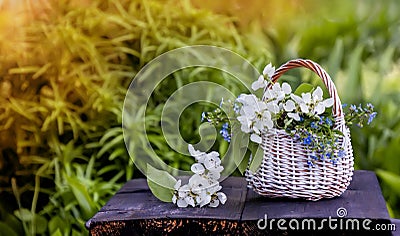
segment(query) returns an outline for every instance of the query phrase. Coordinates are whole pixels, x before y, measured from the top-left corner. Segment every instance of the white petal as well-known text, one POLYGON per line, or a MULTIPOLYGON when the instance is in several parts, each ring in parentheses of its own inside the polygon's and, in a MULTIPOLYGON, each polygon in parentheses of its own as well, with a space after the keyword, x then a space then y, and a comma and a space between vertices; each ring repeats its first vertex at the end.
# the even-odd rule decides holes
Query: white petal
POLYGON ((218 157, 219 159, 219 153, 215 151, 213 151, 209 153, 208 152, 207 156, 214 157, 218 157))
POLYGON ((222 204, 226 204, 225 203, 227 199, 226 195, 224 193, 220 192, 217 193, 218 199, 222 204))
POLYGON ((250 139, 252 141, 256 143, 259 143, 259 145, 262 141, 262 139, 259 135, 255 134, 251 134, 250 139))
POLYGON ((273 91, 277 93, 277 92, 281 92, 281 90, 282 92, 281 87, 279 83, 275 83, 274 85, 273 83, 272 89, 273 91))
POLYGON ((272 129, 274 125, 272 120, 266 120, 264 123, 265 127, 269 128, 267 129, 272 129))
POLYGON ((324 113, 325 109, 325 107, 322 103, 318 103, 315 107, 314 109, 314 113, 319 115, 323 113, 324 113))
POLYGON ((301 111, 304 113, 309 113, 309 109, 307 105, 305 103, 301 103, 300 106, 301 111))
POLYGON ((302 99, 304 103, 309 104, 311 103, 311 94, 309 93, 302 93, 302 99))
POLYGON ((283 100, 285 98, 285 94, 282 90, 281 92, 278 92, 276 96, 276 100, 279 101, 283 100))
POLYGON ((318 86, 315 90, 312 95, 313 97, 314 102, 317 101, 321 101, 323 97, 323 93, 322 89, 318 86))
POLYGON ((257 97, 255 95, 251 94, 250 95, 248 94, 240 94, 236 100, 236 102, 238 102, 244 105, 250 104, 255 102, 256 100, 257 102, 257 97))
POLYGON ((204 167, 205 165, 206 169, 211 170, 215 169, 217 167, 221 164, 221 162, 220 158, 212 156, 207 156, 204 162, 204 167))
POLYGON ((298 113, 290 113, 286 114, 289 115, 287 116, 297 121, 300 121, 300 117, 298 113))
POLYGON ((285 111, 290 112, 294 110, 295 108, 295 104, 292 100, 288 100, 284 105, 283 108, 284 106, 285 111))
POLYGON ((334 102, 334 99, 333 98, 329 98, 325 100, 324 101, 323 103, 325 107, 329 107, 333 106, 334 102))
POLYGON ((181 186, 181 180, 179 180, 175 183, 174 188, 176 190, 178 190, 181 186))
POLYGON ((282 84, 282 89, 285 94, 290 94, 292 90, 290 85, 289 84, 285 82, 285 83, 282 84))
POLYGON ((264 94, 263 97, 263 99, 267 100, 270 99, 274 98, 274 94, 271 89, 267 89, 264 94))
POLYGON ((250 106, 243 106, 242 108, 244 112, 244 113, 247 117, 251 119, 251 118, 255 116, 256 109, 255 111, 254 107, 250 106))
POLYGON ((211 195, 215 194, 217 192, 222 189, 222 186, 220 186, 218 181, 214 181, 211 185, 211 186, 207 188, 207 193, 211 195))
POLYGON ((295 102, 299 104, 302 103, 303 103, 303 102, 302 98, 292 93, 291 95, 290 93, 290 96, 295 102))
POLYGON ((193 173, 200 174, 204 173, 205 169, 203 165, 199 163, 195 163, 191 166, 191 170, 193 173))
POLYGON ((180 198, 177 200, 177 206, 180 207, 187 207, 188 205, 188 204, 184 199, 180 198))
POLYGON ((251 88, 255 91, 261 88, 264 88, 266 86, 266 82, 263 75, 260 75, 257 81, 253 82, 251 88))
POLYGON ((271 63, 268 64, 268 66, 267 64, 263 70, 263 74, 268 76, 270 79, 272 76, 275 72, 275 67, 272 67, 271 63))
POLYGON ((195 206, 194 199, 190 196, 186 196, 184 199, 189 206, 190 204, 193 208, 195 206))
POLYGON ((257 134, 260 134, 262 129, 264 128, 263 123, 263 122, 259 120, 255 122, 253 126, 253 132, 257 134))
POLYGON ((271 119, 271 115, 269 111, 264 111, 262 115, 264 119, 269 119, 270 120, 271 119))
POLYGON ((204 197, 200 203, 200 207, 202 207, 210 203, 211 199, 211 197, 212 196, 208 195, 204 197))
POLYGON ((188 185, 192 188, 203 187, 201 188, 205 187, 208 187, 209 185, 206 179, 205 179, 201 176, 198 174, 194 174, 194 175, 190 177, 188 185))
POLYGON ((181 187, 178 191, 178 196, 179 198, 183 198, 189 194, 190 189, 188 185, 185 185, 181 187))
POLYGON ((177 201, 177 198, 175 194, 174 194, 172 198, 172 201, 175 205, 177 201))
POLYGON ((276 114, 277 113, 278 113, 280 109, 279 108, 279 107, 276 103, 272 102, 271 102, 267 104, 267 107, 268 111, 269 111, 276 114))
POLYGON ((194 148, 192 144, 189 144, 188 147, 189 152, 192 157, 196 157, 201 155, 205 153, 202 152, 194 149, 194 148))
POLYGON ((250 133, 251 132, 250 125, 244 124, 241 125, 241 130, 245 133, 250 133))
POLYGON ((220 173, 221 171, 222 173, 223 168, 221 165, 220 167, 222 167, 222 169, 220 172, 219 170, 221 169, 211 171, 208 172, 207 177, 211 179, 217 180, 219 179, 221 175, 220 173))
POLYGON ((261 111, 266 109, 267 107, 266 103, 263 101, 258 101, 255 105, 256 111, 260 112, 261 111))
POLYGON ((209 206, 212 207, 218 207, 219 203, 219 200, 218 199, 214 199, 210 202, 209 206))

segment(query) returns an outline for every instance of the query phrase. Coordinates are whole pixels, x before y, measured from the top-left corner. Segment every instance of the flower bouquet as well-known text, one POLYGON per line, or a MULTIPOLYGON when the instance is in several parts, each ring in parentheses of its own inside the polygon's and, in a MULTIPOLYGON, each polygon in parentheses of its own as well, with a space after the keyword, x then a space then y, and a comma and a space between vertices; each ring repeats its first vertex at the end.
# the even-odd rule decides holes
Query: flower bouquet
POLYGON ((355 123, 361 127, 365 121, 369 124, 373 120, 377 113, 373 111, 373 107, 370 103, 364 108, 360 106, 342 106, 335 86, 328 74, 317 64, 309 60, 296 59, 288 62, 276 70, 271 65, 267 65, 262 74, 252 85, 252 90, 264 89, 263 94, 260 98, 253 94, 242 94, 233 102, 222 102, 221 106, 230 106, 234 112, 234 119, 229 118, 222 113, 221 109, 204 113, 202 118, 215 125, 222 125, 221 134, 227 142, 231 142, 231 131, 237 131, 231 128, 236 125, 240 126, 240 132, 248 134, 251 141, 261 147, 263 153, 250 156, 249 164, 245 174, 249 187, 259 194, 270 197, 302 198, 309 200, 318 200, 322 198, 329 198, 341 195, 350 183, 353 173, 353 154, 348 124, 355 123), (294 92, 288 83, 280 84, 276 82, 282 74, 288 70, 297 67, 305 67, 316 73, 322 80, 329 94, 328 98, 324 98, 323 89, 306 84, 302 84, 294 92), (349 110, 344 113, 343 109, 349 110))

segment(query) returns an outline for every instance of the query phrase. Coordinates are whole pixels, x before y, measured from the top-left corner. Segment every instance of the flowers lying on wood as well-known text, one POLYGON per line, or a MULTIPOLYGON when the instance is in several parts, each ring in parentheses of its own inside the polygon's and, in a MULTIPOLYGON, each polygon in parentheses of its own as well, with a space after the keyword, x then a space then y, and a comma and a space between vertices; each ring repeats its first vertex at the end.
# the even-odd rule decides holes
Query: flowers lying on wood
POLYGON ((202 207, 208 205, 211 207, 217 207, 220 203, 224 205, 227 199, 226 194, 219 192, 222 188, 219 183, 220 174, 224 169, 221 165, 221 161, 219 157, 219 153, 214 151, 207 153, 195 150, 193 146, 189 144, 189 151, 192 157, 194 157, 197 162, 191 166, 191 170, 194 174, 189 180, 188 184, 182 185, 181 180, 177 181, 174 187, 174 193, 171 201, 179 207, 186 207, 190 205, 193 207, 198 206, 202 207))
MULTIPOLYGON (((310 154, 308 164, 312 168, 318 160, 326 160, 335 165, 345 154, 343 147, 338 145, 337 139, 344 137, 339 130, 335 129, 335 121, 333 117, 332 110, 334 103, 334 98, 324 98, 323 90, 319 86, 315 88, 310 85, 300 85, 294 93, 291 87, 288 83, 275 83, 271 85, 270 79, 274 72, 275 68, 270 64, 265 67, 262 74, 251 86, 253 90, 265 89, 261 99, 253 94, 241 94, 234 102, 228 101, 226 102, 222 101, 220 106, 227 105, 233 108, 235 119, 231 120, 218 108, 213 112, 207 112, 202 114, 202 119, 215 125, 223 124, 220 133, 225 140, 231 141, 229 122, 239 122, 241 132, 250 134, 250 141, 258 144, 262 143, 262 134, 275 129, 279 129, 284 130, 293 137, 295 141, 302 143, 308 149, 310 154)), ((360 127, 363 127, 364 123, 370 124, 377 114, 373 109, 374 108, 370 103, 364 108, 361 106, 349 105, 351 106, 343 105, 345 108, 345 120, 347 125, 356 124, 360 127)))

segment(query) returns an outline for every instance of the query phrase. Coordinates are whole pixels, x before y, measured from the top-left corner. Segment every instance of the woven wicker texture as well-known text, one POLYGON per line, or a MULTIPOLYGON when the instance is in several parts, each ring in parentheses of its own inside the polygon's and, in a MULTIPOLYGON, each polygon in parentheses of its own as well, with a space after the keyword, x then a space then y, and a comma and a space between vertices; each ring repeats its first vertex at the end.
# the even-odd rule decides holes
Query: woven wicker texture
MULTIPOLYGON (((268 197, 304 198, 303 199, 316 201, 322 198, 329 198, 340 196, 347 188, 351 181, 354 169, 353 165, 354 161, 349 129, 346 127, 342 110, 341 103, 336 88, 329 75, 317 64, 310 60, 296 59, 288 62, 277 69, 272 77, 272 82, 276 82, 282 74, 292 68, 303 67, 310 69, 320 77, 327 88, 331 97, 334 99, 333 114, 335 121, 334 129, 340 130, 345 136, 337 141, 343 147, 345 154, 335 165, 327 160, 317 160, 315 167, 309 167, 307 163, 310 153, 301 142, 296 141, 289 135, 284 130, 272 129, 262 135, 262 139, 261 148, 265 151, 261 165, 257 171, 253 173, 249 170, 246 171, 246 178, 248 182, 248 187, 252 189, 259 194, 268 197)), ((273 83, 270 83, 267 88, 271 87, 273 83)))

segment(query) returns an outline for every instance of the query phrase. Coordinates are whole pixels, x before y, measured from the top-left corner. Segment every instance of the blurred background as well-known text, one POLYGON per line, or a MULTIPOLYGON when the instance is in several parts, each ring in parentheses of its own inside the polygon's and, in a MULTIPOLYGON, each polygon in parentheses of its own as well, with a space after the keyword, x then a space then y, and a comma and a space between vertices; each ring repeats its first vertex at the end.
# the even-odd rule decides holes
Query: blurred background
MULTIPOLYGON (((131 79, 146 63, 166 51, 183 46, 200 44, 220 46, 235 51, 253 63, 260 71, 269 61, 277 66, 291 59, 300 57, 314 60, 325 68, 334 80, 343 103, 374 103, 378 116, 372 125, 363 129, 351 128, 356 169, 374 170, 378 177, 392 218, 400 218, 400 5, 397 0, 363 1, 333 0, 329 1, 305 0, 278 1, 246 0, 217 1, 209 0, 30 0, 0 0, 0 235, 88 235, 84 225, 128 179, 143 177, 132 163, 126 150, 121 128, 123 100, 131 79)), ((152 147, 166 163, 176 168, 189 169, 191 161, 170 149, 164 139, 159 124, 160 116, 165 100, 180 86, 198 80, 211 80, 239 94, 243 89, 228 76, 217 70, 189 70, 176 72, 153 93, 145 114, 151 119, 145 124, 152 147)), ((183 112, 179 124, 182 137, 193 144, 199 140, 198 130, 202 112, 213 107, 206 104, 193 104, 183 112)), ((219 137, 213 148, 224 153, 228 144, 219 137)), ((294 74, 312 80, 308 73, 302 71, 294 74)), ((140 121, 133 121, 132 125, 140 125, 140 121)))

